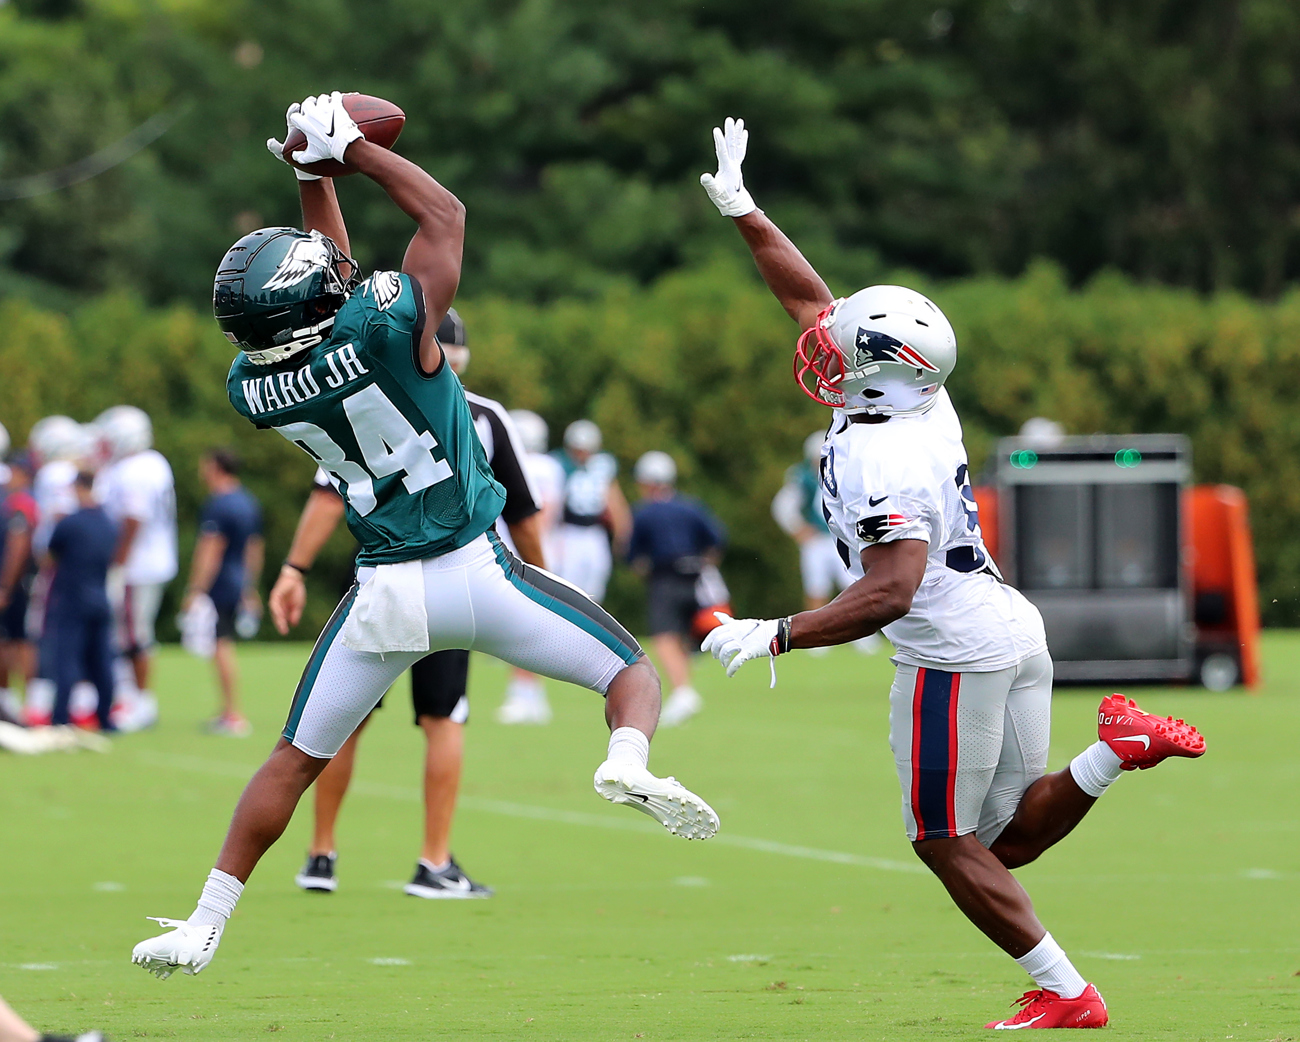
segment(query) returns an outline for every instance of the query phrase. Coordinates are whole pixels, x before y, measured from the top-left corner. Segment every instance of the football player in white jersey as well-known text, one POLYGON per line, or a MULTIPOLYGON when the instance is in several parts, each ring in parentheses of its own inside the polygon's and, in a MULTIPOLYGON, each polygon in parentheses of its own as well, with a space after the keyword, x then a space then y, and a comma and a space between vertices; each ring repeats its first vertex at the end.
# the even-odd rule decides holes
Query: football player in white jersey
POLYGON ((157 703, 150 688, 150 666, 155 624, 165 587, 178 572, 175 493, 173 472, 167 460, 153 446, 152 424, 147 414, 132 405, 116 405, 93 420, 106 462, 97 476, 96 491, 108 514, 120 527, 120 540, 114 560, 116 575, 110 574, 110 594, 114 607, 117 651, 130 668, 121 674, 114 705, 114 721, 122 730, 138 730, 157 721, 157 703))
MULTIPOLYGON (((548 454, 549 428, 544 419, 535 412, 520 409, 509 411, 525 451, 524 469, 534 490, 535 500, 540 509, 536 517, 544 558, 549 564, 560 559, 559 528, 564 512, 566 474, 563 467, 556 458, 548 454)), ((505 724, 531 724, 544 725, 550 722, 552 714, 541 677, 522 669, 514 667, 504 700, 495 713, 498 722, 505 724)))
POLYGON ((1037 985, 1020 1000, 1020 1011, 988 1028, 1100 1027, 1109 1017, 1097 989, 1083 979, 1041 922, 1011 869, 1031 862, 1070 832, 1122 771, 1153 766, 1169 756, 1200 756, 1206 745, 1195 729, 1178 720, 1153 718, 1117 694, 1102 701, 1098 740, 1060 772, 1045 774, 1049 739, 1052 666, 1039 613, 1018 591, 1004 583, 982 540, 959 422, 943 385, 956 364, 956 335, 938 307, 914 290, 875 285, 838 301, 797 249, 751 200, 740 173, 748 138, 742 122, 730 119, 714 133, 719 171, 700 180, 721 213, 733 218, 769 288, 804 331, 796 347, 795 373, 804 392, 836 410, 820 458, 821 482, 832 531, 856 582, 826 606, 778 620, 724 620, 703 645, 733 673, 751 658, 769 658, 775 682, 775 656, 789 650, 845 643, 882 629, 896 648, 897 673, 890 695, 890 741, 903 794, 903 817, 913 848, 969 919, 1027 971, 1037 985))
POLYGON ((564 433, 563 447, 551 454, 565 472, 563 516, 558 535, 559 553, 553 569, 565 581, 577 587, 598 603, 603 602, 612 566, 611 537, 621 553, 631 532, 631 510, 617 482, 617 462, 611 454, 602 451, 602 432, 592 420, 580 419, 569 424, 564 433))

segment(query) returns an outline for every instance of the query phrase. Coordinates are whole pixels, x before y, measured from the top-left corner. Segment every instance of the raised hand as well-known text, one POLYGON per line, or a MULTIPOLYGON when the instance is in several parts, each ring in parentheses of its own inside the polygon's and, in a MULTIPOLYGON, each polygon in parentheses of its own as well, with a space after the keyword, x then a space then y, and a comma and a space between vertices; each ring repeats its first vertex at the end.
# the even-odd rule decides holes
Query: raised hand
POLYGON ((717 174, 702 173, 700 181, 711 200, 724 216, 741 217, 752 212, 757 208, 744 186, 741 167, 747 150, 748 134, 743 120, 727 117, 722 128, 715 127, 713 131, 718 167, 717 174))
MULTIPOLYGON (((266 145, 270 153, 293 170, 298 180, 303 181, 311 181, 320 180, 322 175, 311 173, 291 164, 284 155, 284 143, 272 137, 267 139, 266 145)), ((289 118, 300 110, 300 104, 295 102, 289 106, 286 112, 286 140, 294 127, 289 118)))

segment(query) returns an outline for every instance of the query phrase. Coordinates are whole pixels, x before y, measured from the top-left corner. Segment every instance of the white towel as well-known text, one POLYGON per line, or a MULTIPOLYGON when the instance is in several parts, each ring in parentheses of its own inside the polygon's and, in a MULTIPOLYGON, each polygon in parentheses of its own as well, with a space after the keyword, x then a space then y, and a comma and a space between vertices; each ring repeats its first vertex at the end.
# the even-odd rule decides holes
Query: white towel
POLYGON ((385 564, 375 567, 374 573, 361 587, 341 631, 341 638, 344 645, 354 650, 375 653, 398 652, 427 652, 430 648, 422 561, 415 560, 394 564, 385 564))

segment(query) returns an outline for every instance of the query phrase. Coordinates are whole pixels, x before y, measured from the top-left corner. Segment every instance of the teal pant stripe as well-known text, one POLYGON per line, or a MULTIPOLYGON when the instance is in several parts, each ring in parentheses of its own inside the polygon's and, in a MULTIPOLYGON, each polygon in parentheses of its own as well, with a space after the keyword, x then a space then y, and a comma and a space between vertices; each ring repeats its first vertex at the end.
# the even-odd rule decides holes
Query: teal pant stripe
POLYGON ((346 619, 348 613, 356 598, 359 587, 355 582, 337 607, 319 636, 310 656, 296 690, 288 719, 282 734, 283 738, 292 743, 302 715, 324 660, 346 619))
POLYGON ((584 594, 519 560, 510 553, 495 533, 489 530, 488 535, 498 562, 512 584, 528 597, 589 633, 621 658, 627 665, 637 661, 644 653, 635 639, 610 615, 584 594))

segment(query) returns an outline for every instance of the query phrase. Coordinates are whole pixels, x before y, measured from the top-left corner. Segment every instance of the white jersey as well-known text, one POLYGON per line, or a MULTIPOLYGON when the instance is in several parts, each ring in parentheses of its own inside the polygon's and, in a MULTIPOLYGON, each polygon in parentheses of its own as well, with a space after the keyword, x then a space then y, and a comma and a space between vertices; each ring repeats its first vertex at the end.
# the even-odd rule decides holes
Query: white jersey
POLYGON ((76 511, 78 506, 74 483, 78 470, 77 463, 65 460, 56 460, 45 464, 38 470, 33 480, 32 493, 37 505, 38 517, 37 525, 33 535, 33 549, 38 554, 44 552, 47 547, 54 527, 60 519, 76 511))
POLYGON ((852 423, 849 416, 838 415, 822 451, 821 478, 831 531, 846 552, 854 579, 862 577, 861 551, 870 545, 902 539, 924 540, 929 546, 927 569, 907 615, 883 629, 902 663, 958 671, 982 672, 1006 669, 1046 650, 1045 632, 1039 611, 1015 589, 1003 583, 983 541, 959 421, 945 390, 941 390, 934 406, 922 416, 896 417, 881 423, 852 423))
POLYGON ((563 517, 565 490, 565 475, 562 465, 547 453, 527 453, 524 458, 524 468, 534 489, 540 510, 538 516, 541 529, 541 537, 548 568, 553 569, 557 567, 559 549, 557 531, 563 517))
POLYGON ((167 460, 157 450, 149 449, 126 457, 103 469, 96 479, 96 492, 110 518, 119 523, 129 518, 137 521, 139 525, 124 565, 123 579, 127 585, 148 585, 168 582, 176 576, 178 568, 175 494, 173 473, 167 460))

